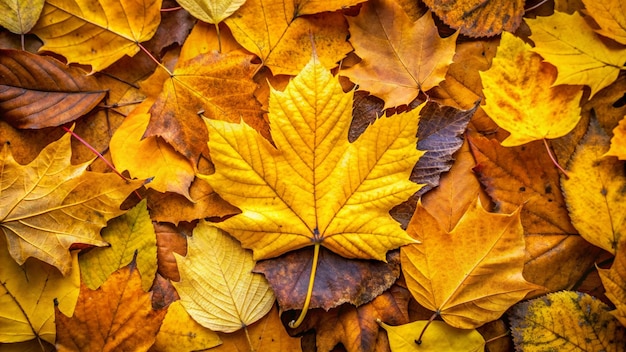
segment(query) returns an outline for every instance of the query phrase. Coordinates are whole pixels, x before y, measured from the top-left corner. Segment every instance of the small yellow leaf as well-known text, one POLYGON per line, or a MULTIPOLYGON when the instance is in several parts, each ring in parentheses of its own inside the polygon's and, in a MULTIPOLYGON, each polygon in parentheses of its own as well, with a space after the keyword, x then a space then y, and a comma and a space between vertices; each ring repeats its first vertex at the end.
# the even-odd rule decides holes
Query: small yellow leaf
POLYGON ((517 351, 532 352, 559 351, 593 351, 622 352, 626 350, 626 330, 608 311, 608 307, 602 302, 587 294, 569 291, 561 291, 514 306, 509 315, 511 321, 513 338, 517 351))
POLYGON ((615 156, 621 160, 626 160, 626 115, 613 130, 613 137, 611 138, 610 147, 605 156, 615 156))
POLYGON ((209 349, 222 344, 220 337, 214 332, 202 326, 190 317, 179 301, 175 301, 169 306, 162 324, 156 337, 155 343, 153 347, 156 351, 160 351, 164 352, 176 350, 177 351, 197 351, 209 349))
POLYGON ((242 248, 238 242, 222 231, 205 221, 201 221, 194 230, 192 237, 188 238, 188 250, 186 258, 175 254, 180 274, 181 281, 173 284, 181 298, 181 302, 191 317, 203 326, 215 331, 234 332, 257 321, 269 312, 273 305, 275 297, 269 285, 263 275, 252 273, 255 263, 250 252, 242 248))
POLYGON ((620 243, 613 263, 610 269, 598 269, 599 274, 606 291, 606 296, 612 301, 616 308, 612 313, 620 322, 626 328, 626 237, 620 243))
POLYGON ((467 352, 476 352, 483 351, 485 346, 485 341, 481 334, 474 329, 459 329, 452 327, 441 321, 432 321, 429 325, 427 321, 415 321, 410 323, 398 326, 391 326, 381 322, 377 323, 387 331, 391 352, 439 352, 444 351, 467 352), (419 344, 417 343, 420 333, 428 325, 419 344))
POLYGON ((94 290, 101 286, 113 272, 129 264, 136 257, 136 263, 142 279, 142 288, 147 292, 152 285, 157 269, 156 235, 146 205, 145 199, 123 215, 112 220, 108 224, 101 232, 103 239, 110 243, 110 247, 95 248, 80 256, 79 263, 84 284, 89 288, 94 290))
POLYGON ((602 157, 609 147, 609 138, 594 118, 590 124, 587 133, 581 141, 569 163, 569 179, 562 180, 561 186, 565 195, 565 199, 570 215, 572 223, 579 232, 581 236, 589 242, 610 252, 615 253, 623 231, 626 227, 626 198, 623 190, 626 183, 626 176, 624 176, 624 163, 613 158, 602 157))
POLYGON ((596 30, 597 33, 604 36, 612 39, 626 46, 626 2, 619 0, 596 1, 590 0, 582 0, 585 6, 585 9, 599 25, 601 29, 596 30))
POLYGON ((0 0, 0 22, 0 26, 1 26, 16 34, 25 34, 29 32, 36 23, 39 18, 43 8, 45 0, 0 0))
POLYGON ((609 85, 616 80, 626 61, 626 48, 615 43, 600 40, 595 32, 577 12, 570 15, 556 11, 553 15, 526 20, 532 32, 530 39, 537 45, 532 50, 540 55, 548 62, 557 67, 558 75, 554 85, 566 84, 575 85, 588 85, 591 89, 591 96, 595 95, 601 89, 609 85))
POLYGON ((217 24, 234 13, 238 9, 247 1, 245 0, 179 0, 178 3, 194 17, 206 23, 217 24))
POLYGON ((490 69, 480 73, 486 104, 482 107, 492 120, 502 128, 512 134, 501 143, 506 147, 521 145, 536 140, 557 138, 565 135, 573 129, 580 119, 580 113, 579 102, 583 91, 577 86, 560 86, 552 87, 556 74, 553 67, 542 62, 541 57, 529 51, 530 47, 521 40, 508 32, 504 32, 495 58, 490 69))

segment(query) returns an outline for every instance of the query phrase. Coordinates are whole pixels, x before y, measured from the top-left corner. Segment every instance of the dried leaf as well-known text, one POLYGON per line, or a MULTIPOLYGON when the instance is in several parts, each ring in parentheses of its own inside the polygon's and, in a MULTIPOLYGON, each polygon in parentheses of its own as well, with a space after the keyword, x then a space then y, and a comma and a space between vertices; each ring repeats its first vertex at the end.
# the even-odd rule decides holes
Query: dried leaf
POLYGON ((5 120, 17 128, 41 128, 61 125, 78 118, 92 110, 106 95, 106 91, 101 88, 95 78, 85 76, 82 70, 67 66, 53 58, 31 54, 25 51, 7 50, 0 50, 0 112, 5 120))
POLYGON ((174 350, 183 351, 198 351, 212 348, 221 345, 222 341, 216 333, 202 326, 192 319, 183 307, 180 301, 175 301, 169 306, 165 317, 156 337, 155 343, 151 351, 157 352, 161 351, 165 352, 174 350))
POLYGON ((626 240, 622 240, 618 249, 613 263, 610 269, 603 269, 597 268, 603 285, 606 290, 606 295, 615 306, 615 310, 611 312, 620 322, 626 328, 626 240))
POLYGON ((196 18, 207 23, 218 24, 231 15, 244 4, 247 0, 178 0, 177 2, 192 15, 196 18))
POLYGON ((0 0, 0 11, 3 15, 0 18, 0 26, 1 26, 16 34, 25 34, 29 32, 38 20, 43 9, 45 0, 0 0))
POLYGON ((485 347, 485 340, 475 329, 467 330, 454 328, 441 321, 427 321, 421 320, 398 326, 391 326, 379 321, 379 324, 387 331, 392 352, 440 352, 438 351, 476 352, 483 351, 485 347), (419 343, 417 343, 420 332, 426 328, 426 330, 419 343))
POLYGON ((586 12, 590 14, 599 25, 600 25, 601 29, 595 31, 599 34, 612 39, 626 46, 626 3, 618 0, 603 1, 599 1, 582 0, 585 6, 586 12))
POLYGON ((157 242, 157 255, 158 273, 169 280, 176 281, 180 281, 180 277, 174 253, 184 256, 187 254, 187 234, 191 235, 191 231, 187 232, 187 228, 182 226, 178 227, 168 223, 155 223, 154 226, 157 242))
POLYGON ((613 136, 611 139, 610 146, 609 150, 605 154, 605 156, 615 156, 621 160, 626 160, 626 115, 613 130, 613 136))

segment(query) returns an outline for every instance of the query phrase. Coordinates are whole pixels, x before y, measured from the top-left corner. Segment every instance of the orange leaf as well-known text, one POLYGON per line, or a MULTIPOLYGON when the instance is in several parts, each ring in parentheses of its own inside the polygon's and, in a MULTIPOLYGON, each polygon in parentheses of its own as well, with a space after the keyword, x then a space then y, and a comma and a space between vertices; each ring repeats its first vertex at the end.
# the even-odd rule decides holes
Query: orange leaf
POLYGON ((455 52, 455 44, 458 33, 444 39, 439 36, 437 28, 429 12, 414 22, 394 0, 376 0, 364 4, 359 15, 355 17, 347 17, 350 27, 351 41, 357 55, 361 57, 362 61, 348 70, 342 71, 363 89, 383 99, 385 103, 384 109, 408 103, 415 99, 420 91, 426 91, 438 85, 444 78, 455 52))
POLYGON ((610 149, 604 155, 616 156, 621 160, 626 160, 626 115, 613 130, 613 137, 611 138, 610 149))
POLYGON ((582 0, 585 6, 586 11, 593 17, 596 22, 600 25, 601 29, 595 31, 604 36, 612 39, 626 46, 626 3, 620 0, 598 1, 582 0))
POLYGON ((623 239, 620 243, 613 263, 610 269, 602 269, 598 268, 599 275, 606 290, 606 295, 615 306, 615 310, 611 312, 620 322, 626 328, 626 239, 623 239))
POLYGON ((58 351, 147 351, 154 343, 156 334, 165 315, 166 310, 153 311, 151 304, 151 294, 143 291, 141 287, 141 278, 133 263, 114 272, 100 288, 93 291, 82 285, 76 308, 72 317, 68 317, 56 310, 57 334, 56 346, 58 351))

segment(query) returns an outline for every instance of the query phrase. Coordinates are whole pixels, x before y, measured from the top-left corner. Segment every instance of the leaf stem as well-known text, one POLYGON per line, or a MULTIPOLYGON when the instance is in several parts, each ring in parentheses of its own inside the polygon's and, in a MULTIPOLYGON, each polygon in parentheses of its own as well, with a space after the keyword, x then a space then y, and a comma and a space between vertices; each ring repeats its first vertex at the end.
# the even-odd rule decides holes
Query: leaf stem
POLYGON ((173 76, 173 73, 166 67, 155 58, 141 43, 137 43, 137 44, 142 51, 150 57, 152 61, 156 63, 157 65, 163 69, 171 76, 173 76))
POLYGON ((255 352, 249 332, 246 325, 245 327, 244 325, 243 329, 245 333, 246 337, 248 343, 250 348, 250 352, 255 352))
POLYGON ((439 313, 440 312, 435 312, 430 318, 427 323, 422 330, 418 338, 418 339, 414 340, 417 345, 421 345, 422 343, 422 338, 425 332, 428 327, 437 316, 439 313))
POLYGON ((486 345, 501 338, 507 337, 509 335, 508 333, 504 333, 504 334, 499 335, 491 338, 485 341, 485 345, 486 345))
POLYGON ((215 25, 218 41, 218 51, 221 55, 222 51, 222 47, 221 38, 220 34, 219 23, 216 23, 215 25))
POLYGON ((565 175, 566 179, 569 179, 569 175, 565 169, 561 167, 559 163, 556 160, 548 144, 546 139, 544 137, 543 141, 549 156, 555 166, 565 175))
POLYGON ((316 242, 314 246, 314 253, 311 273, 310 275, 308 287, 304 305, 301 312, 299 317, 296 321, 292 320, 289 324, 289 327, 293 329, 298 328, 304 320, 307 313, 311 298, 313 289, 318 262, 320 247, 320 242, 316 242))

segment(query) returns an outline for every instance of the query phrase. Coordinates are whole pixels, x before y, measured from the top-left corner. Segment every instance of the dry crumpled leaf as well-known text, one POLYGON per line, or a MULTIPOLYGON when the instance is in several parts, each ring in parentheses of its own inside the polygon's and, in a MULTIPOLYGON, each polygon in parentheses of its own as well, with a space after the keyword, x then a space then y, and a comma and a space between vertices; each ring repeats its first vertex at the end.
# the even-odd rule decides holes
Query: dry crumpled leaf
POLYGON ((624 162, 603 156, 609 147, 609 138, 596 120, 592 118, 587 132, 569 163, 569 179, 563 179, 561 185, 573 225, 587 241, 614 254, 621 239, 623 230, 626 226, 626 196, 623 191, 626 180, 624 173, 624 162))
POLYGON ((0 16, 0 26, 1 26, 16 34, 25 34, 29 32, 38 20, 43 9, 45 0, 0 0, 0 12, 3 16, 0 16))
POLYGON ((560 12, 556 12, 549 16, 526 20, 532 32, 530 39, 536 44, 532 50, 538 53, 548 62, 557 67, 558 75, 554 84, 587 85, 591 88, 591 96, 595 95, 598 91, 615 81, 626 60, 626 48, 615 43, 600 40, 595 32, 577 12, 571 15, 560 12), (571 30, 576 27, 576 31, 571 30))
POLYGON ((0 209, 0 228, 6 236, 11 255, 19 264, 23 264, 28 257, 35 257, 56 267, 64 274, 69 274, 71 267, 71 257, 68 249, 75 243, 99 246, 108 245, 100 238, 99 230, 106 225, 108 220, 124 213, 119 206, 133 190, 141 186, 142 180, 127 181, 112 173, 105 174, 85 171, 89 165, 89 162, 78 165, 70 165, 71 148, 70 143, 70 134, 65 134, 59 140, 48 145, 33 162, 27 165, 20 165, 14 160, 9 147, 5 145, 0 158, 0 187, 3 205, 0 209))
POLYGON ((598 268, 598 270, 602 283, 606 290, 606 295, 615 306, 616 309, 611 312, 620 322, 626 328, 626 239, 622 239, 618 247, 614 261, 610 269, 602 269, 598 268))
POLYGON ((626 115, 613 130, 613 136, 611 139, 610 146, 609 150, 604 155, 611 156, 615 156, 622 160, 626 160, 626 115))
POLYGON ((391 326, 379 321, 382 328, 386 330, 389 338, 390 347, 392 352, 438 352, 442 351, 471 352, 475 352, 484 351, 485 345, 485 341, 481 334, 474 329, 457 329, 441 321, 431 321, 419 320, 407 324, 396 326, 391 326), (419 344, 416 342, 421 332, 429 324, 419 344))
POLYGON ((513 32, 517 29, 521 22, 524 11, 524 6, 525 2, 522 0, 424 0, 425 4, 442 19, 445 23, 451 27, 459 30, 461 34, 471 37, 485 37, 494 36, 504 31, 513 32))
POLYGON ((365 90, 385 101, 384 109, 409 103, 416 98, 420 91, 424 92, 438 85, 444 78, 455 53, 456 33, 446 38, 441 38, 429 11, 417 21, 413 21, 401 7, 394 0, 377 0, 364 3, 358 16, 347 18, 350 30, 350 42, 354 46, 356 54, 363 59, 360 63, 342 72, 358 85, 360 89, 365 90))
POLYGON ((416 133, 420 108, 394 118, 381 118, 366 130, 356 142, 348 143, 348 133, 351 117, 353 92, 344 93, 337 79, 313 58, 301 73, 291 81, 284 91, 271 91, 269 117, 275 147, 246 124, 236 124, 214 120, 206 120, 210 134, 209 146, 216 173, 204 177, 225 200, 241 208, 243 212, 215 225, 241 240, 243 247, 253 249, 254 259, 266 259, 317 243, 346 258, 360 258, 384 260, 387 251, 415 241, 406 234, 388 213, 390 208, 419 190, 420 186, 408 180, 411 170, 423 152, 416 150, 416 133))
POLYGON ((526 281, 522 275, 525 256, 525 248, 519 208, 512 214, 496 214, 485 211, 477 197, 451 232, 441 229, 436 219, 419 204, 407 230, 422 243, 401 247, 402 267, 407 285, 413 296, 422 306, 441 315, 444 321, 454 327, 464 329, 473 329, 498 318, 512 305, 524 298, 526 294, 541 287, 526 281))
POLYGON ((576 350, 581 351, 594 351, 623 352, 626 345, 626 329, 619 325, 618 321, 609 313, 606 305, 593 297, 583 293, 567 291, 561 291, 533 300, 520 303, 513 307, 509 314, 514 342, 517 350, 528 352, 537 352, 549 350, 560 351, 576 350))
POLYGON ((612 39, 626 46, 626 3, 618 0, 604 1, 598 1, 582 0, 585 7, 585 11, 591 15, 601 28, 596 30, 597 33, 604 36, 612 39))
POLYGON ((173 283, 181 298, 181 303, 192 317, 203 326, 215 331, 233 332, 252 324, 267 314, 272 307, 275 297, 263 275, 251 273, 255 263, 250 253, 242 248, 238 242, 222 231, 205 221, 201 221, 194 230, 193 236, 188 238, 188 251, 185 257, 175 254, 181 279, 178 283, 173 283))
POLYGON ((41 340, 54 344, 56 332, 54 321, 54 298, 58 300, 58 309, 67 314, 72 314, 79 294, 80 274, 77 263, 77 253, 73 252, 71 260, 73 264, 71 272, 64 277, 54 267, 37 260, 29 260, 21 266, 16 263, 9 254, 4 236, 0 236, 0 308, 0 344, 25 341, 36 339, 36 345, 41 347, 41 340))
POLYGON ((51 51, 66 57, 69 62, 73 62, 92 66, 92 73, 104 69, 125 55, 132 56, 140 50, 137 44, 148 40, 154 35, 160 22, 161 0, 143 0, 137 1, 121 0, 88 0, 48 0, 45 5, 39 21, 31 31, 45 42, 40 50, 51 51))
POLYGON ((531 47, 512 34, 505 32, 502 37, 498 51, 490 69, 480 74, 484 88, 483 92, 486 102, 483 109, 496 124, 512 134, 501 143, 506 147, 521 145, 536 140, 562 137, 573 129, 580 119, 580 111, 579 102, 582 95, 582 91, 579 86, 569 86, 563 85, 554 87, 553 83, 557 73, 552 66, 542 62, 542 58, 530 51, 531 47))
POLYGON ((227 18, 246 2, 246 0, 178 0, 177 2, 194 17, 208 23, 217 24, 227 18))
POLYGON ((151 349, 152 352, 166 352, 175 350, 180 351, 199 351, 213 348, 223 343, 218 334, 202 326, 192 319, 183 307, 179 301, 174 301, 168 308, 162 324, 156 336, 155 344, 151 349))
POLYGON ((154 311, 151 306, 151 293, 144 292, 141 287, 141 278, 139 273, 134 267, 134 263, 113 273, 99 289, 92 291, 82 284, 76 308, 72 317, 67 317, 57 309, 55 314, 57 327, 57 335, 56 346, 58 351, 147 351, 154 342, 155 337, 165 315, 165 310, 154 311))
POLYGON ((142 288, 147 292, 152 285, 157 269, 157 252, 155 231, 146 206, 146 201, 142 200, 141 202, 121 216, 111 220, 101 233, 103 239, 109 243, 110 247, 100 248, 94 248, 88 252, 81 255, 79 259, 82 275, 82 282, 89 288, 94 290, 101 286, 112 273, 135 260, 137 268, 142 278, 142 288))
POLYGON ((0 111, 2 118, 17 128, 40 128, 56 126, 72 121, 92 110, 105 96, 107 92, 101 88, 96 79, 92 77, 85 76, 82 70, 67 66, 52 57, 39 56, 25 51, 15 50, 0 50, 0 111))

